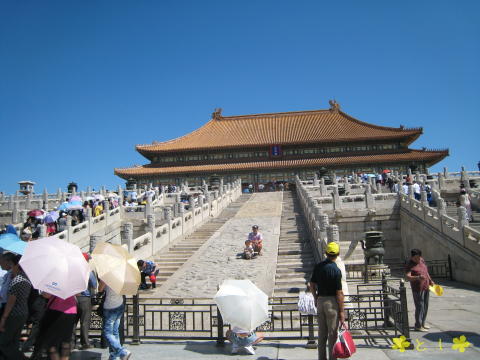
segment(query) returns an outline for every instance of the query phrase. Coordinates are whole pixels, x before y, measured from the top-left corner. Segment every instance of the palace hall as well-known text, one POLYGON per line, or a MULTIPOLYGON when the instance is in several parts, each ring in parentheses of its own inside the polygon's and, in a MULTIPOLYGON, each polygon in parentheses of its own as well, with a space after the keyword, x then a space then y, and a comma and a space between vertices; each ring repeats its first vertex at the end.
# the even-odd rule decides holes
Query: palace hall
POLYGON ((341 176, 356 173, 378 173, 386 170, 406 172, 408 168, 421 172, 448 156, 448 150, 413 149, 409 147, 423 132, 423 128, 388 127, 376 125, 361 121, 342 111, 336 101, 330 101, 330 109, 231 116, 222 116, 222 109, 216 109, 209 121, 198 129, 181 137, 168 141, 136 146, 136 150, 150 162, 142 166, 115 169, 114 173, 124 179, 143 185, 155 185, 180 184, 186 182, 190 185, 201 185, 202 179, 213 182, 223 177, 227 183, 240 176, 244 184, 264 184, 278 182, 293 182, 297 173, 302 179, 311 178, 322 168, 341 176))

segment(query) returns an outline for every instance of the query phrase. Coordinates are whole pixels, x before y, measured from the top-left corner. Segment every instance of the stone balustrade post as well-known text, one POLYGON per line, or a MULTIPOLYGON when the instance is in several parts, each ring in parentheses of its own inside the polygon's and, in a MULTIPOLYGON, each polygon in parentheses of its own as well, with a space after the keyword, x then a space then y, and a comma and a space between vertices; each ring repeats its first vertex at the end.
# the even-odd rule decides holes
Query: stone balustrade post
POLYGON ((205 194, 205 202, 210 203, 211 199, 211 195, 209 191, 206 191, 205 194))
POLYGON ((415 181, 419 182, 420 180, 420 175, 418 171, 417 172, 416 170, 415 175, 414 177, 415 181))
POLYGON ((338 183, 336 173, 337 172, 333 172, 332 177, 332 181, 334 185, 337 185, 338 183))
POLYGON ((408 196, 410 199, 414 199, 414 192, 413 187, 410 183, 410 185, 408 185, 408 196))
POLYGON ((438 186, 439 190, 441 190, 445 188, 445 178, 443 173, 438 172, 438 186))
POLYGON ((21 218, 20 216, 19 205, 18 201, 13 201, 12 210, 12 223, 14 224, 19 223, 21 218))
POLYGON ((189 203, 190 210, 192 211, 192 216, 196 215, 195 214, 195 201, 194 196, 190 195, 188 199, 189 203))
POLYGON ((408 168, 407 171, 407 178, 408 176, 411 180, 412 178, 412 172, 411 168, 408 168))
POLYGON ((163 216, 165 221, 170 222, 171 220, 171 209, 167 207, 163 208, 163 216))
POLYGON ((89 253, 92 253, 94 250, 97 244, 102 242, 102 240, 103 240, 101 235, 90 235, 89 244, 89 253))
POLYGON ((217 191, 216 189, 213 193, 213 199, 216 200, 218 199, 219 195, 218 189, 217 191))
POLYGON ((42 238, 47 237, 47 228, 45 224, 40 224, 39 227, 40 231, 39 238, 42 238))
POLYGON ((219 192, 220 196, 223 196, 224 190, 224 181, 223 177, 221 178, 220 179, 219 192))
POLYGON ((319 182, 318 175, 315 173, 313 181, 313 186, 319 186, 319 182))
POLYGON ((376 183, 376 193, 382 193, 382 187, 381 183, 376 183))
POLYGON ((422 190, 421 193, 421 202, 423 207, 429 206, 429 204, 427 198, 427 192, 424 190, 422 190))
POLYGON ((351 189, 351 185, 348 179, 349 178, 345 176, 344 178, 345 190, 345 195, 348 195, 350 193, 351 189))
POLYGON ((320 226, 321 219, 323 214, 323 210, 321 206, 314 206, 314 210, 315 220, 320 226))
POLYGON ((32 193, 28 193, 26 197, 25 198, 25 209, 28 210, 31 208, 32 193))
POLYGON ((92 208, 88 207, 87 207, 86 211, 84 213, 85 221, 90 221, 92 218, 92 208))
MULTIPOLYGON (((151 214, 148 214, 146 219, 146 223, 148 231, 153 233, 154 232, 156 220, 155 219, 155 215, 151 214)), ((152 238, 153 240, 153 237, 152 238)))
POLYGON ((329 226, 328 227, 328 242, 335 242, 339 244, 340 244, 339 237, 339 229, 337 225, 331 225, 329 226))
POLYGON ((72 225, 72 217, 71 215, 67 215, 67 228, 71 227, 72 225))
POLYGON ((329 225, 329 218, 327 214, 325 213, 324 212, 321 216, 320 226, 320 230, 322 239, 326 239, 329 225))
POLYGON ((323 196, 327 196, 328 193, 324 178, 321 178, 320 183, 320 194, 323 198, 323 196))
POLYGON ((199 205, 203 212, 204 199, 206 197, 203 195, 199 195, 198 197, 199 205))
POLYGON ((183 202, 179 202, 178 204, 177 202, 178 214, 179 216, 183 216, 183 215, 185 212, 185 207, 183 202))
POLYGON ((443 170, 443 174, 445 179, 449 178, 448 177, 448 171, 447 167, 444 167, 443 170))
POLYGON ((439 216, 439 218, 444 215, 446 215, 446 204, 444 199, 440 197, 436 200, 437 204, 437 209, 439 216))
POLYGON ((121 244, 123 245, 127 245, 128 250, 131 254, 132 253, 134 252, 133 231, 133 225, 131 222, 127 222, 122 225, 121 236, 121 244))
POLYGON ((9 201, 8 208, 9 210, 13 210, 14 209, 14 205, 15 201, 14 200, 14 196, 12 195, 9 196, 9 201))
POLYGON ((336 186, 333 188, 333 192, 332 194, 333 198, 333 202, 334 210, 340 210, 341 208, 341 203, 338 188, 338 186, 336 186))
POLYGON ((464 166, 462 166, 461 169, 461 178, 460 180, 463 184, 466 190, 469 190, 470 188, 470 183, 469 179, 468 172, 466 171, 464 166))
POLYGON ((46 212, 49 208, 48 197, 48 193, 46 188, 45 187, 43 193, 42 197, 43 195, 44 210, 46 210, 46 212))
POLYGON ((375 204, 371 189, 371 184, 366 184, 365 193, 365 204, 367 209, 371 209, 375 208, 375 204))

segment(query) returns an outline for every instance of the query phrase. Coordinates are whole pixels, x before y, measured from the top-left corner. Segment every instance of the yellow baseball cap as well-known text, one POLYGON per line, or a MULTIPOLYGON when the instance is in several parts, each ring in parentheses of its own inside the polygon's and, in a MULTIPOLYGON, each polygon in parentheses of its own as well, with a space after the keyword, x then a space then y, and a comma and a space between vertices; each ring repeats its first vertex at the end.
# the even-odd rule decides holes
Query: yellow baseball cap
POLYGON ((334 242, 331 242, 327 244, 326 250, 326 254, 331 255, 338 255, 340 250, 338 243, 334 242))

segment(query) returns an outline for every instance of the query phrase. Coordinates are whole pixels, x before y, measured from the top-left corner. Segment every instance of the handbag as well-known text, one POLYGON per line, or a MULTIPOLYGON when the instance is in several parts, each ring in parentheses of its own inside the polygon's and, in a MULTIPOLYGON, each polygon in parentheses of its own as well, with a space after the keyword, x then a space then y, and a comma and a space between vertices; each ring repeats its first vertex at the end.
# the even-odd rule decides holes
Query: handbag
POLYGON ((354 342, 350 333, 347 329, 345 323, 339 327, 337 340, 334 345, 332 356, 338 358, 348 358, 352 356, 356 351, 356 347, 354 342))
POLYGON ((99 317, 103 317, 103 312, 106 296, 105 292, 101 292, 103 293, 98 293, 91 298, 92 304, 92 306, 97 306, 97 307, 94 311, 99 317))
POLYGON ((298 308, 301 314, 306 315, 315 315, 317 314, 317 310, 315 305, 315 301, 312 293, 306 292, 300 294, 298 304, 298 308))

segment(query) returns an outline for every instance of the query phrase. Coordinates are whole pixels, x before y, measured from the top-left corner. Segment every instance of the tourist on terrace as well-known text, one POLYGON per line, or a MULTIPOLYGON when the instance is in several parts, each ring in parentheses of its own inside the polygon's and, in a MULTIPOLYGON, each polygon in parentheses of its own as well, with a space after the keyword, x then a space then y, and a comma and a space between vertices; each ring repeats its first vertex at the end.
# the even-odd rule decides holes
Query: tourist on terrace
POLYGON ((28 298, 32 287, 28 278, 21 268, 19 262, 22 256, 10 253, 7 253, 2 255, 7 264, 11 269, 12 280, 9 286, 7 303, 5 305, 0 321, 0 359, 13 360, 19 360, 24 359, 24 355, 19 349, 19 341, 21 332, 27 320, 28 314, 28 298))
POLYGON ((311 291, 314 296, 317 308, 319 329, 318 342, 318 360, 327 360, 327 339, 328 341, 328 357, 330 360, 334 359, 332 355, 333 347, 337 339, 339 324, 343 325, 345 321, 344 304, 344 295, 342 289, 342 273, 335 262, 339 254, 340 249, 338 244, 334 242, 329 242, 325 251, 327 258, 315 266, 309 285, 311 291))
POLYGON ((467 193, 466 189, 462 186, 460 193, 459 199, 461 206, 465 207, 467 211, 468 221, 473 221, 473 215, 471 203, 471 198, 470 194, 467 193))
POLYGON ((426 319, 428 310, 429 296, 429 286, 434 285, 434 283, 429 274, 428 269, 424 260, 422 257, 422 252, 418 249, 412 249, 410 261, 407 264, 405 270, 407 280, 410 281, 415 307, 415 331, 428 332, 429 327, 426 323, 426 319))
POLYGON ((414 194, 414 196, 416 200, 421 200, 421 190, 420 186, 417 181, 413 181, 413 185, 412 186, 414 194))
POLYGON ((119 332, 120 322, 125 309, 123 296, 116 293, 102 281, 100 281, 99 292, 105 291, 105 301, 103 307, 103 332, 109 344, 109 351, 110 355, 109 360, 113 360, 119 357, 122 360, 127 360, 131 357, 131 352, 123 347, 120 341, 119 332))
POLYGON ((48 300, 45 313, 41 321, 38 339, 35 345, 35 355, 31 358, 35 358, 46 350, 50 360, 68 360, 71 352, 71 340, 73 335, 74 327, 77 311, 77 305, 75 295, 65 299, 43 292, 42 296, 48 300))
MULTIPOLYGON (((77 304, 77 316, 75 320, 75 324, 74 328, 76 328, 79 321, 80 321, 80 342, 82 351, 91 347, 89 340, 89 333, 91 316, 92 308, 92 296, 95 292, 97 287, 97 279, 95 273, 91 270, 89 277, 88 285, 87 289, 76 296, 77 304)), ((88 253, 82 253, 86 261, 89 262, 91 258, 88 253)), ((75 345, 76 339, 76 335, 74 332, 73 340, 75 345)))
POLYGON ((140 290, 144 290, 148 289, 148 285, 146 283, 146 277, 148 276, 150 280, 152 288, 156 288, 156 275, 158 274, 158 270, 156 270, 156 265, 153 261, 145 260, 138 260, 137 265, 141 275, 141 279, 140 290))
POLYGON ((264 338, 264 333, 252 331, 247 331, 234 326, 232 330, 227 330, 226 334, 226 338, 232 343, 232 348, 231 353, 236 354, 243 349, 247 354, 254 355, 255 353, 253 346, 261 342, 264 338))
POLYGON ((254 249, 251 240, 246 240, 245 242, 244 255, 245 259, 249 260, 253 258, 254 256, 254 249))
POLYGON ((259 254, 261 257, 262 253, 263 243, 263 238, 262 234, 258 231, 258 225, 253 225, 252 228, 252 232, 249 233, 248 238, 252 243, 255 252, 259 254))

